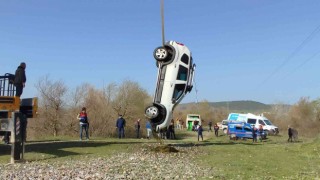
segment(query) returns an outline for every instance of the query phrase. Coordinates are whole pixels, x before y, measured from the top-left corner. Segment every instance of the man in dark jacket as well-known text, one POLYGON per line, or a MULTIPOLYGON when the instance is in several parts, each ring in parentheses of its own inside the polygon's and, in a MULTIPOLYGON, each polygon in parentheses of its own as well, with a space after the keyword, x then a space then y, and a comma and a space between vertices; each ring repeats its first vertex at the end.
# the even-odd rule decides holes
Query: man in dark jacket
POLYGON ((15 73, 14 86, 15 84, 16 90, 16 96, 19 97, 21 96, 23 92, 23 88, 25 87, 26 79, 25 71, 26 67, 26 63, 22 62, 18 67, 15 73))
POLYGON ((293 130, 289 125, 288 127, 288 133, 289 139, 288 137, 288 142, 293 142, 292 138, 293 136, 293 130))
POLYGON ((136 138, 140 138, 140 119, 138 119, 135 124, 136 136, 136 138))
POLYGON ((119 115, 119 119, 118 117, 116 124, 116 128, 118 129, 118 135, 119 139, 122 138, 124 138, 124 128, 126 124, 126 122, 124 118, 123 119, 122 115, 119 115))
POLYGON ((201 125, 200 124, 197 130, 198 132, 198 140, 199 142, 199 138, 200 136, 203 142, 203 133, 202 135, 203 129, 201 125))
POLYGON ((212 133, 212 121, 209 121, 208 125, 209 127, 208 132, 211 131, 212 133))
POLYGON ((252 127, 252 130, 253 142, 257 142, 257 131, 258 131, 256 127, 252 127))

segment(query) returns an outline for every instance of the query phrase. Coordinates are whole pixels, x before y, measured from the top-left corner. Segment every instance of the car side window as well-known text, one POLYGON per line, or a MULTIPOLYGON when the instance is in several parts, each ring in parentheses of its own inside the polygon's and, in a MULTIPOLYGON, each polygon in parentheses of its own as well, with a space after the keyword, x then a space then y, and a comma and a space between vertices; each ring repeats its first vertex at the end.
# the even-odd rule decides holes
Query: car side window
POLYGON ((256 124, 256 119, 248 119, 247 123, 252 124, 256 124))
POLYGON ((266 124, 261 120, 259 120, 259 124, 264 125, 266 124))
POLYGON ((178 100, 183 93, 186 85, 184 84, 176 84, 174 90, 173 97, 172 98, 176 100, 178 100))
POLYGON ((177 76, 177 80, 180 80, 187 81, 188 68, 187 68, 183 66, 179 65, 179 68, 177 76))
POLYGON ((188 55, 184 54, 183 54, 181 58, 181 61, 186 64, 188 65, 189 63, 189 59, 188 55))
POLYGON ((244 127, 244 130, 247 131, 251 131, 251 128, 249 127, 244 127))

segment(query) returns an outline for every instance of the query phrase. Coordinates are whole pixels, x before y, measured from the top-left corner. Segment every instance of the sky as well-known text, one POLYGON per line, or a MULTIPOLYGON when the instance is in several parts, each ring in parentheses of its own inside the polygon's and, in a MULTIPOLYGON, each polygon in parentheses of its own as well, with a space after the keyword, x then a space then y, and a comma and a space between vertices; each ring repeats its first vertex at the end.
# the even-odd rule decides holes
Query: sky
MULTIPOLYGON (((193 58, 196 64, 195 87, 193 91, 185 97, 182 103, 206 100, 211 102, 245 100, 251 100, 269 104, 276 103, 294 104, 302 97, 308 97, 312 100, 320 97, 319 69, 320 65, 320 0, 237 0, 233 1, 203 0, 164 0, 165 34, 166 41, 173 40, 183 43, 191 50, 193 58)), ((125 80, 137 81, 150 95, 154 94, 157 72, 153 51, 162 44, 161 29, 160 0, 40 0, 2 0, 0 4, 0 74, 14 73, 18 65, 23 61, 27 63, 27 83, 22 97, 34 97, 38 95, 35 85, 41 78, 48 76, 51 81, 62 80, 70 90, 85 83, 89 83, 98 88, 114 83, 120 84, 125 80)))

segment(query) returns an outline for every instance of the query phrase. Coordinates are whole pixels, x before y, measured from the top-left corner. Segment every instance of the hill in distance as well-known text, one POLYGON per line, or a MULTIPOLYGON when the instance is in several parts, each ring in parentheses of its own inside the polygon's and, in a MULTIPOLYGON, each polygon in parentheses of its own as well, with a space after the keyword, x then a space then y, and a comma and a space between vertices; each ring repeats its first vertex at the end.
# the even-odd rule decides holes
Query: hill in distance
POLYGON ((216 102, 212 102, 208 103, 213 107, 218 108, 225 108, 230 110, 228 111, 241 112, 260 112, 269 111, 272 107, 273 106, 269 105, 263 103, 247 100, 249 101, 232 101, 216 102))
MULTIPOLYGON (((213 102, 208 102, 210 105, 211 106, 215 108, 225 108, 229 110, 229 112, 241 112, 245 113, 249 112, 253 113, 256 112, 262 113, 263 112, 270 111, 272 107, 272 105, 270 105, 254 101, 246 100, 241 100, 239 101, 231 101, 213 102)), ((187 103, 179 105, 182 109, 186 108, 189 104, 190 105, 195 103, 187 103)))

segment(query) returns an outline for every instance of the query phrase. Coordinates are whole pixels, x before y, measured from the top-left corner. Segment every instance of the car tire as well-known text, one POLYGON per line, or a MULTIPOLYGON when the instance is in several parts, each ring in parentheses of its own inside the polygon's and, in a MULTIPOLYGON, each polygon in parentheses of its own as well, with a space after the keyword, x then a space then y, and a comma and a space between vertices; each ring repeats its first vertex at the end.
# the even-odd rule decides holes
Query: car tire
POLYGON ((157 107, 153 105, 149 106, 145 109, 145 114, 147 118, 151 119, 155 118, 159 115, 159 111, 158 107, 157 107))
POLYGON ((276 135, 276 132, 273 130, 266 130, 267 134, 267 135, 274 136, 276 135))
POLYGON ((166 61, 169 54, 169 52, 167 48, 163 47, 159 47, 155 49, 153 54, 155 59, 158 61, 166 61))
POLYGON ((227 129, 223 129, 223 133, 226 134, 227 134, 227 129))

